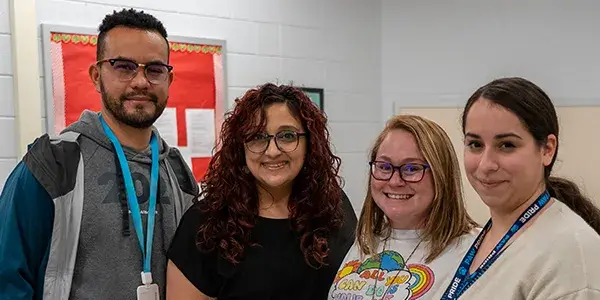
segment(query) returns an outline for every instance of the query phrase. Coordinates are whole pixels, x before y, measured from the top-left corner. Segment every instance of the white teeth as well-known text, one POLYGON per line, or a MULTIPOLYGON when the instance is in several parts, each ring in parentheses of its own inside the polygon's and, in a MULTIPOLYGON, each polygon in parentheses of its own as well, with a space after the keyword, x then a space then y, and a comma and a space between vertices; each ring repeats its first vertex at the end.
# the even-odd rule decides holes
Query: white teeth
POLYGON ((412 197, 414 195, 400 194, 394 194, 386 193, 386 196, 393 199, 404 200, 406 200, 412 197))
POLYGON ((281 168, 288 163, 286 162, 282 162, 273 164, 266 163, 262 164, 268 169, 273 170, 281 168))

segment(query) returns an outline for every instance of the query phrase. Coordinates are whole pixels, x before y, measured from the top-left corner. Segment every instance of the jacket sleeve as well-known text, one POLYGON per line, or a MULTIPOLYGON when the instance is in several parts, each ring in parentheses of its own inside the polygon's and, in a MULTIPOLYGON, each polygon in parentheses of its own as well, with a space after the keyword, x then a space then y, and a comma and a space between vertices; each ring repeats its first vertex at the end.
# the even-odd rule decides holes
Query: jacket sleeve
POLYGON ((24 162, 20 162, 8 178, 0 197, 0 299, 42 299, 43 292, 44 278, 48 252, 52 233, 54 213, 54 207, 51 197, 35 178, 24 162))

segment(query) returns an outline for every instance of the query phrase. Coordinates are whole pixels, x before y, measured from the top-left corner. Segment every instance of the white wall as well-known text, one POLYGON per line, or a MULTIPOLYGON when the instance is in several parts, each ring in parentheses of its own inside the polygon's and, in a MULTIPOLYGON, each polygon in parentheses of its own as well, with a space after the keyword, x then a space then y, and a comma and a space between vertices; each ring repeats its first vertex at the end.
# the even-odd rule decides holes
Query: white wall
POLYGON ((10 26, 9 0, 0 0, 0 95, 0 139, 2 142, 2 147, 0 147, 0 189, 1 191, 7 177, 16 164, 17 158, 17 144, 14 107, 13 100, 13 79, 10 26))
POLYGON ((558 105, 600 105, 597 88, 600 77, 600 41, 597 37, 600 26, 600 2, 591 0, 561 1, 532 0, 528 1, 408 1, 382 0, 382 92, 384 117, 390 116, 394 102, 399 106, 422 107, 461 106, 475 89, 496 77, 505 76, 519 76, 528 78, 538 84, 549 93, 558 105))
MULTIPOLYGON (((366 0, 214 0, 210 1, 188 0, 165 1, 159 0, 37 0, 37 13, 40 23, 48 23, 96 28, 106 14, 122 8, 122 3, 127 3, 128 7, 141 8, 154 15, 164 23, 170 35, 227 39, 227 73, 229 105, 248 88, 270 81, 325 88, 325 110, 329 117, 332 138, 337 154, 343 159, 342 174, 346 182, 345 189, 358 211, 363 200, 366 174, 366 152, 373 138, 380 129, 381 113, 380 24, 381 8, 380 1, 366 0)), ((12 98, 10 94, 10 77, 3 75, 0 79, 0 136, 2 140, 10 139, 9 146, 13 146, 15 131, 13 127, 12 98)), ((15 147, 0 147, 0 181, 5 182, 2 177, 15 163, 15 147)), ((0 63, 0 74, 10 74, 10 64, 5 61, 4 54, 10 47, 10 38, 3 33, 0 37, 0 48, 3 53, 0 63)), ((1 14, 0 32, 8 32, 6 14, 1 14)), ((0 0, 1 5, 6 6, 7 0, 0 0)))
MULTIPOLYGON (((395 112, 418 112, 444 124, 446 130, 455 135, 455 146, 461 160, 463 148, 459 127, 460 108, 478 87, 497 77, 518 76, 530 79, 547 92, 557 105, 562 132, 558 161, 555 169, 556 173, 575 180, 600 205, 600 190, 597 186, 597 175, 582 169, 597 170, 600 166, 596 149, 600 148, 597 132, 600 127, 600 118, 583 118, 578 121, 574 115, 587 116, 600 108, 600 99, 597 88, 600 77, 600 41, 597 37, 600 26, 600 2, 591 0, 561 1, 534 0, 530 1, 408 1, 382 0, 382 117, 387 118, 395 112)), ((464 182, 470 208, 479 220, 484 220, 486 212, 468 183, 464 182)))

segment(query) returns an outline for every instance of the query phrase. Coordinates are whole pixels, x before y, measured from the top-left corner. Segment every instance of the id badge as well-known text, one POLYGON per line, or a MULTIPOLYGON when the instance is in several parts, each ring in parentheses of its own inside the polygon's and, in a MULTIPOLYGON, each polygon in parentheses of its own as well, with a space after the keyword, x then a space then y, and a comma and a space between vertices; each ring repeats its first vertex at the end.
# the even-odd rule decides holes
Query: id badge
POLYGON ((137 300, 160 300, 159 297, 159 289, 157 284, 146 284, 148 285, 144 285, 138 286, 137 291, 137 300))

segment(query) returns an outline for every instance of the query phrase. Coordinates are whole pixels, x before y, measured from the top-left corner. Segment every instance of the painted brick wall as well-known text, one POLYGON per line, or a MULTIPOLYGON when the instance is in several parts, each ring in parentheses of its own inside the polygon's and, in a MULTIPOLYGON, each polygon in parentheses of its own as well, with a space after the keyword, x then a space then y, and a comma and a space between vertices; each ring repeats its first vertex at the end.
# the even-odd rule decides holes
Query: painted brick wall
POLYGON ((0 149, 0 189, 1 191, 7 177, 16 164, 17 150, 17 143, 15 123, 15 116, 13 100, 13 78, 10 28, 9 11, 9 0, 0 0, 0 94, 0 139, 3 145, 0 149))

